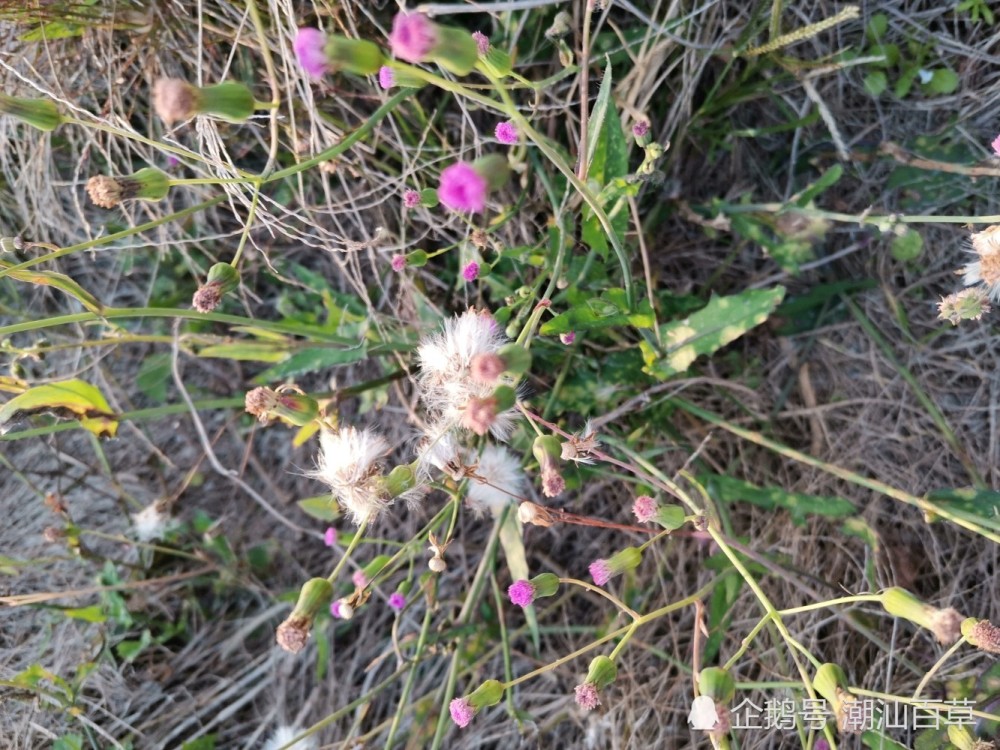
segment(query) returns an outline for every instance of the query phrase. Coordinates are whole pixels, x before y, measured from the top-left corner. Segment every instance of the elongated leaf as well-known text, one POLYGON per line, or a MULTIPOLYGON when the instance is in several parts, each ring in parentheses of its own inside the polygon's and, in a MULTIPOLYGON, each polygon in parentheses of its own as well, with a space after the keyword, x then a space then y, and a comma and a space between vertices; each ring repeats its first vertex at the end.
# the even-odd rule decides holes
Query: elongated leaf
POLYGON ((994 530, 1000 532, 1000 492, 985 489, 977 490, 969 488, 935 490, 928 494, 926 499, 933 504, 964 519, 994 530))
MULTIPOLYGON (((55 272, 41 271, 33 269, 7 272, 9 276, 17 280, 36 285, 47 286, 57 289, 77 299, 88 311, 100 314, 103 310, 103 306, 95 297, 67 275, 55 272)), ((9 267, 11 264, 3 263, 0 267, 9 267)))
MULTIPOLYGON (((516 510, 512 508, 506 513, 499 531, 499 540, 504 552, 511 580, 528 580, 530 576, 522 534, 522 526, 517 517, 516 510)), ((525 616, 536 650, 540 647, 540 634, 536 612, 532 605, 524 609, 525 616)))
POLYGON ((716 474, 699 475, 699 480, 704 484, 713 498, 719 502, 746 502, 767 509, 782 508, 790 512, 794 523, 799 525, 805 522, 807 516, 812 515, 836 518, 848 517, 856 514, 856 507, 850 502, 840 497, 818 496, 787 491, 777 487, 758 487, 750 483, 734 478, 716 474))
POLYGON ((839 164, 835 164, 827 170, 812 184, 800 193, 795 199, 795 205, 799 207, 804 207, 839 180, 843 173, 843 167, 839 164))
POLYGON ((232 360, 265 362, 274 363, 286 360, 290 355, 288 349, 289 341, 283 338, 279 341, 246 341, 217 344, 204 347, 198 351, 198 356, 209 358, 220 358, 232 360))
POLYGON ((266 384, 286 378, 312 372, 334 366, 345 365, 365 359, 367 355, 367 348, 364 344, 353 348, 309 348, 295 353, 282 362, 266 370, 253 381, 259 384, 266 384))
POLYGON ((65 381, 34 387, 8 401, 0 410, 0 434, 6 433, 16 423, 35 414, 48 413, 64 419, 79 419, 82 426, 97 436, 115 436, 119 421, 98 388, 79 379, 65 381))
POLYGON ((612 69, 610 60, 608 60, 600 86, 598 95, 588 123, 587 134, 588 138, 586 158, 587 174, 591 175, 591 167, 598 149, 598 142, 606 121, 607 112, 611 103, 612 83, 612 69))
POLYGON ((631 325, 637 328, 652 328, 654 321, 652 309, 647 299, 640 300, 636 313, 629 314, 610 303, 604 295, 600 298, 593 298, 582 304, 577 305, 547 321, 541 326, 540 331, 543 335, 555 335, 572 331, 588 331, 617 326, 631 325))
POLYGON ((781 286, 768 290, 751 290, 735 295, 724 297, 713 297, 708 305, 685 319, 664 324, 660 328, 660 340, 667 346, 667 354, 661 358, 652 346, 643 340, 640 345, 645 363, 644 372, 660 379, 664 379, 685 372, 698 356, 712 353, 735 340, 754 327, 764 322, 783 298, 785 290, 781 286))

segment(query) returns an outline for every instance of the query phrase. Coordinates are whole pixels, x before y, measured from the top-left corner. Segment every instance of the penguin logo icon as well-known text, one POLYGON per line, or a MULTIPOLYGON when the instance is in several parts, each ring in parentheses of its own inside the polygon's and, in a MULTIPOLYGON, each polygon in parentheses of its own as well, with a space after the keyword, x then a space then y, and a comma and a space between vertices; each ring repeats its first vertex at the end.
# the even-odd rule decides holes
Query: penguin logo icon
POLYGON ((709 731, 713 729, 718 721, 718 715, 714 701, 708 696, 702 695, 695 698, 692 706, 687 718, 689 724, 693 730, 709 731))

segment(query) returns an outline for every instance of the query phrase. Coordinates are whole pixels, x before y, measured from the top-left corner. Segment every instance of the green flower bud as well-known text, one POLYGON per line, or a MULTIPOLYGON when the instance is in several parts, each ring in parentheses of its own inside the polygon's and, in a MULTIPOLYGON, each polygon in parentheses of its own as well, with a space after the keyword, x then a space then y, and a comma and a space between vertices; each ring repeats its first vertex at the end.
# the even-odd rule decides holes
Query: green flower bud
POLYGON ((224 294, 237 288, 240 282, 240 277, 237 270, 230 264, 221 262, 213 265, 209 270, 207 277, 207 283, 218 283, 220 286, 220 291, 224 294))
POLYGON ((534 590, 534 598, 547 597, 555 595, 557 593, 559 585, 559 578, 555 574, 549 573, 543 573, 529 580, 534 590))
POLYGON ((614 682, 617 676, 617 668, 615 662, 605 655, 599 655, 592 660, 590 664, 585 682, 594 685, 598 690, 602 690, 609 685, 614 682))
POLYGON ((277 641, 280 647, 292 653, 297 653, 303 649, 307 641, 311 627, 316 615, 329 601, 332 597, 333 589, 331 583, 326 578, 316 578, 308 580, 301 589, 297 603, 293 611, 285 621, 277 628, 276 635, 277 641))
POLYGON ((19 98, 0 94, 0 114, 9 115, 37 129, 47 132, 52 131, 62 122, 62 118, 58 111, 54 102, 44 99, 19 98))
MULTIPOLYGON (((212 266, 209 271, 207 282, 198 289, 193 297, 192 304, 199 312, 207 313, 216 309, 221 302, 224 295, 238 287, 240 280, 238 273, 232 265, 225 263, 217 263, 212 266)), ((314 411, 312 416, 307 421, 315 418, 316 412, 314 411)))
POLYGON ((513 407, 516 402, 516 392, 513 387, 505 385, 501 385, 494 391, 493 396, 494 403, 497 413, 504 411, 513 407))
POLYGON ((114 208, 123 201, 136 200, 159 201, 166 197, 170 187, 170 177, 156 168, 144 168, 129 176, 118 178, 101 175, 92 176, 87 182, 86 189, 92 202, 101 208, 114 208))
POLYGON ((472 165, 476 172, 486 180, 490 192, 497 190, 505 186, 509 178, 510 172, 508 159, 504 156, 499 154, 489 154, 474 161, 472 165))
POLYGON ((465 699, 474 709, 478 710, 484 707, 492 706, 498 704, 502 699, 504 691, 503 684, 496 680, 487 680, 465 699))
POLYGON ((412 267, 421 267, 427 264, 428 258, 427 252, 421 249, 413 250, 405 256, 406 260, 406 265, 412 267))
POLYGON ((430 188, 426 188, 420 191, 421 205, 428 208, 436 208, 439 204, 439 197, 436 189, 430 188))
POLYGON ((490 75, 497 78, 502 78, 508 76, 512 71, 512 62, 509 54, 494 47, 490 47, 486 54, 479 61, 479 65, 490 75))
POLYGON ((665 529, 672 530, 679 529, 686 521, 686 516, 684 508, 676 505, 663 505, 658 508, 654 521, 665 529))
POLYGON ((819 667, 813 681, 813 688, 832 705, 839 702, 837 696, 838 690, 845 690, 848 685, 846 676, 841 668, 835 664, 825 663, 819 667))
POLYGON ((407 464, 405 465, 398 465, 384 478, 384 484, 386 491, 390 497, 397 497, 414 488, 418 485, 418 480, 414 464, 407 464))
POLYGON ((479 58, 477 44, 468 31, 463 29, 445 26, 436 25, 437 42, 430 54, 431 58, 444 68, 455 75, 462 76, 468 75, 474 68, 479 58))
POLYGON ((735 695, 735 682, 732 677, 726 670, 716 667, 711 667, 702 670, 699 675, 698 682, 700 693, 713 699, 716 703, 727 704, 731 702, 735 695))
POLYGON ((319 411, 317 402, 306 395, 287 388, 275 391, 265 387, 259 387, 247 392, 245 399, 245 410, 264 424, 273 418, 277 418, 286 424, 301 427, 315 420, 319 411))
POLYGON ((552 461, 561 459, 561 445, 558 439, 551 435, 537 436, 532 445, 533 455, 540 464, 548 463, 552 461))
POLYGON ((934 633, 939 643, 949 645, 957 641, 961 634, 962 616, 954 608, 939 609, 922 602, 909 592, 899 587, 893 587, 885 591, 881 596, 881 603, 888 614, 907 620, 934 633))
POLYGON ((256 104, 252 92, 245 85, 235 82, 225 82, 200 88, 180 79, 161 78, 154 84, 152 100, 154 108, 159 116, 168 124, 188 119, 199 114, 210 114, 232 122, 243 122, 253 114, 256 104))
POLYGON ((864 724, 865 720, 862 712, 852 712, 848 705, 857 701, 850 693, 846 676, 840 667, 831 663, 827 663, 820 666, 813 681, 814 689, 829 702, 837 721, 838 728, 841 733, 858 733, 867 728, 864 724))
POLYGON ((329 66, 329 72, 344 71, 361 75, 368 75, 377 73, 384 62, 384 58, 381 51, 377 45, 367 40, 353 39, 329 34, 324 50, 329 66))

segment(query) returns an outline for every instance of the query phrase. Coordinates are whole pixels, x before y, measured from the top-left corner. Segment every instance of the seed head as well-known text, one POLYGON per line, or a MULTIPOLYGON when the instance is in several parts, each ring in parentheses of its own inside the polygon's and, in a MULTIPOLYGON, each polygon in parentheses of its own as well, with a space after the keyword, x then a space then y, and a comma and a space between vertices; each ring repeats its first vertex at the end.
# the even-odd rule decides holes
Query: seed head
POLYGON ((172 78, 160 78, 155 83, 153 89, 153 107, 159 117, 167 124, 186 120, 197 114, 198 104, 198 91, 195 87, 183 80, 172 78))

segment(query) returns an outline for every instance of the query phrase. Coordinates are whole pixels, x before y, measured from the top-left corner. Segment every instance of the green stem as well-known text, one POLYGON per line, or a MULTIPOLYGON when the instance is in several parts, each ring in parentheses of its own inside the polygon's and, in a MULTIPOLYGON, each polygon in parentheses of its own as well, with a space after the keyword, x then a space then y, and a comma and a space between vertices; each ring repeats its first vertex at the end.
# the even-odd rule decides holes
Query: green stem
POLYGON ((332 572, 326 579, 332 583, 335 582, 340 572, 360 542, 369 519, 364 519, 358 526, 345 552, 335 566, 332 572))
POLYGON ((635 621, 640 620, 640 615, 629 607, 616 597, 600 587, 593 585, 581 580, 570 578, 558 578, 559 582, 571 585, 579 586, 587 590, 598 594, 608 600, 619 610, 627 614, 635 621))

